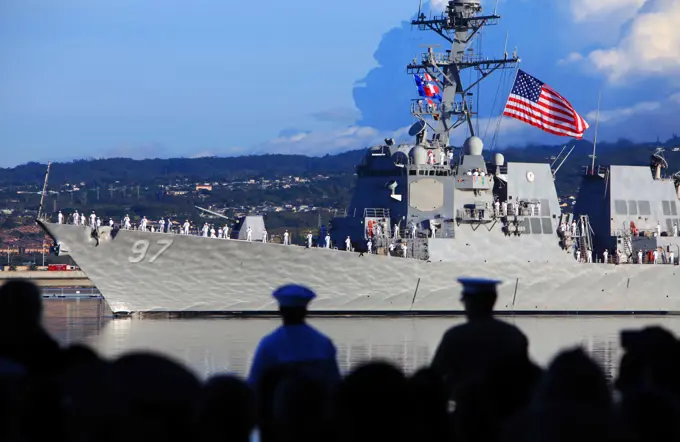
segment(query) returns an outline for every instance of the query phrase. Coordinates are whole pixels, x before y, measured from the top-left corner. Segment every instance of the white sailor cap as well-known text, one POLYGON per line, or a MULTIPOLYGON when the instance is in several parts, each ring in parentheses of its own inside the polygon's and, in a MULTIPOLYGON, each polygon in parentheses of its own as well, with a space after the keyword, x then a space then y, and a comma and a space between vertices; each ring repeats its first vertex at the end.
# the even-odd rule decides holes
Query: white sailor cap
POLYGON ((281 307, 306 307, 312 299, 316 297, 315 293, 310 288, 295 284, 289 284, 281 287, 274 291, 273 296, 277 301, 281 307))
POLYGON ((496 286, 503 281, 483 278, 462 277, 457 279, 459 283, 461 283, 463 287, 463 296, 468 295, 473 295, 483 293, 496 293, 496 286))

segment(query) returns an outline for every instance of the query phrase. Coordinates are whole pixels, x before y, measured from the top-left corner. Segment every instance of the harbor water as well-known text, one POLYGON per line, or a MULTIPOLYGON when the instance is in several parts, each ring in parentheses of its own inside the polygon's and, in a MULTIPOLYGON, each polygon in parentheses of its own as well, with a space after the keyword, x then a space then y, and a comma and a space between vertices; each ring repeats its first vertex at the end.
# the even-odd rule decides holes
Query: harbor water
MULTIPOLYGON (((278 326, 280 321, 275 318, 229 318, 155 319, 125 318, 113 319, 104 316, 104 302, 100 299, 79 298, 75 299, 45 299, 45 327, 62 344, 83 343, 92 347, 105 357, 114 357, 132 351, 141 350, 159 352, 182 362, 203 378, 218 371, 245 375, 249 368, 255 348, 260 338, 278 326)), ((432 357, 442 335, 447 328, 463 321, 461 317, 431 317, 369 318, 335 317, 331 318, 311 318, 310 323, 331 337, 337 346, 340 369, 346 371, 368 360, 387 360, 410 372, 428 364, 432 357)), ((535 362, 545 366, 561 349, 582 345, 611 377, 620 358, 619 332, 623 329, 637 329, 652 325, 662 326, 679 336, 680 332, 680 316, 576 316, 536 317, 521 316, 504 318, 520 328, 529 338, 531 355, 535 362)))

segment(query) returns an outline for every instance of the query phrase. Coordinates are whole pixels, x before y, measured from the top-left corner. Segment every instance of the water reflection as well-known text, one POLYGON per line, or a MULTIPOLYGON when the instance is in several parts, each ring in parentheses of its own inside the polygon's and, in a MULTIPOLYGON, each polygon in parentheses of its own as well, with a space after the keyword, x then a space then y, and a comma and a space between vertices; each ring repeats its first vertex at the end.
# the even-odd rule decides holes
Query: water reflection
MULTIPOLYGON (((103 319, 100 314, 102 308, 98 300, 51 300, 45 303, 46 327, 62 343, 85 342, 106 356, 113 357, 131 350, 150 350, 164 353, 182 361, 202 376, 217 372, 226 371, 242 375, 247 373, 255 347, 261 337, 279 325, 279 320, 273 319, 210 318, 206 319, 103 319)), ((428 364, 444 331, 449 327, 461 322, 462 318, 343 318, 314 318, 310 322, 332 338, 336 342, 340 367, 344 372, 367 360, 381 359, 393 362, 409 372, 428 364)), ((618 334, 621 329, 660 325, 680 335, 680 317, 582 317, 520 317, 509 320, 525 332, 529 337, 531 355, 537 363, 545 365, 560 349, 582 345, 606 371, 611 379, 620 356, 618 334)))

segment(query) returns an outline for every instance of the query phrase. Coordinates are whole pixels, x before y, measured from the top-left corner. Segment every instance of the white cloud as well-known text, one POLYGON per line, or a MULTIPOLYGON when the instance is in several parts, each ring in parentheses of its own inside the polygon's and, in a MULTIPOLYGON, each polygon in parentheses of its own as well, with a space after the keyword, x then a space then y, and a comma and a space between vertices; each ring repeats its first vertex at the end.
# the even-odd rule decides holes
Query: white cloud
POLYGON ((644 4, 646 0, 571 0, 571 10, 573 18, 577 21, 583 21, 595 19, 610 19, 613 14, 617 19, 625 21, 633 17, 644 4))
POLYGON ((677 93, 673 94, 669 97, 669 99, 670 101, 675 103, 680 104, 680 92, 677 93))
MULTIPOLYGON (((654 111, 661 107, 661 103, 656 101, 650 101, 646 102, 641 102, 632 106, 607 110, 601 110, 599 114, 599 122, 604 123, 619 122, 637 114, 654 111)), ((597 116, 597 111, 592 111, 587 114, 587 119, 592 122, 593 126, 597 116)))
POLYGON ((680 0, 647 0, 644 9, 634 17, 626 33, 617 46, 607 49, 596 50, 590 53, 588 57, 597 69, 607 75, 611 82, 621 82, 624 78, 637 74, 667 74, 680 71, 680 0))
POLYGON ((576 52, 572 52, 566 57, 562 59, 558 60, 558 64, 561 65, 575 63, 583 60, 585 58, 580 53, 576 52))

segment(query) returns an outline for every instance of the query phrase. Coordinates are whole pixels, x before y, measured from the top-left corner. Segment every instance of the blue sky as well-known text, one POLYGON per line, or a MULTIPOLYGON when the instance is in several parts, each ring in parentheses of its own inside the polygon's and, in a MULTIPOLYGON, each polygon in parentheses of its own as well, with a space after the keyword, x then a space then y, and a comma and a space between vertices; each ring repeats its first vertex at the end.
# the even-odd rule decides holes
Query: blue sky
MULTIPOLYGON (((119 156, 138 158, 265 153, 302 153, 316 155, 360 148, 390 135, 407 142, 404 129, 412 122, 407 106, 416 91, 404 67, 428 43, 443 43, 434 35, 413 31, 408 22, 418 9, 418 0, 345 0, 338 2, 264 0, 252 5, 221 0, 146 0, 2 0, 0 8, 0 167, 32 161, 119 156)), ((485 54, 501 55, 507 31, 510 48, 518 47, 523 69, 560 91, 593 124, 598 90, 602 91, 600 138, 648 140, 667 137, 680 129, 680 0, 499 0, 498 7, 504 21, 484 33, 485 54)), ((480 133, 490 139, 498 115, 509 90, 511 78, 497 75, 480 90, 480 133), (493 106, 499 81, 502 93, 493 106)), ((498 139, 500 146, 539 142, 560 143, 568 140, 544 134, 537 129, 503 119, 498 139)), ((440 8, 443 0, 424 7, 440 8)))

